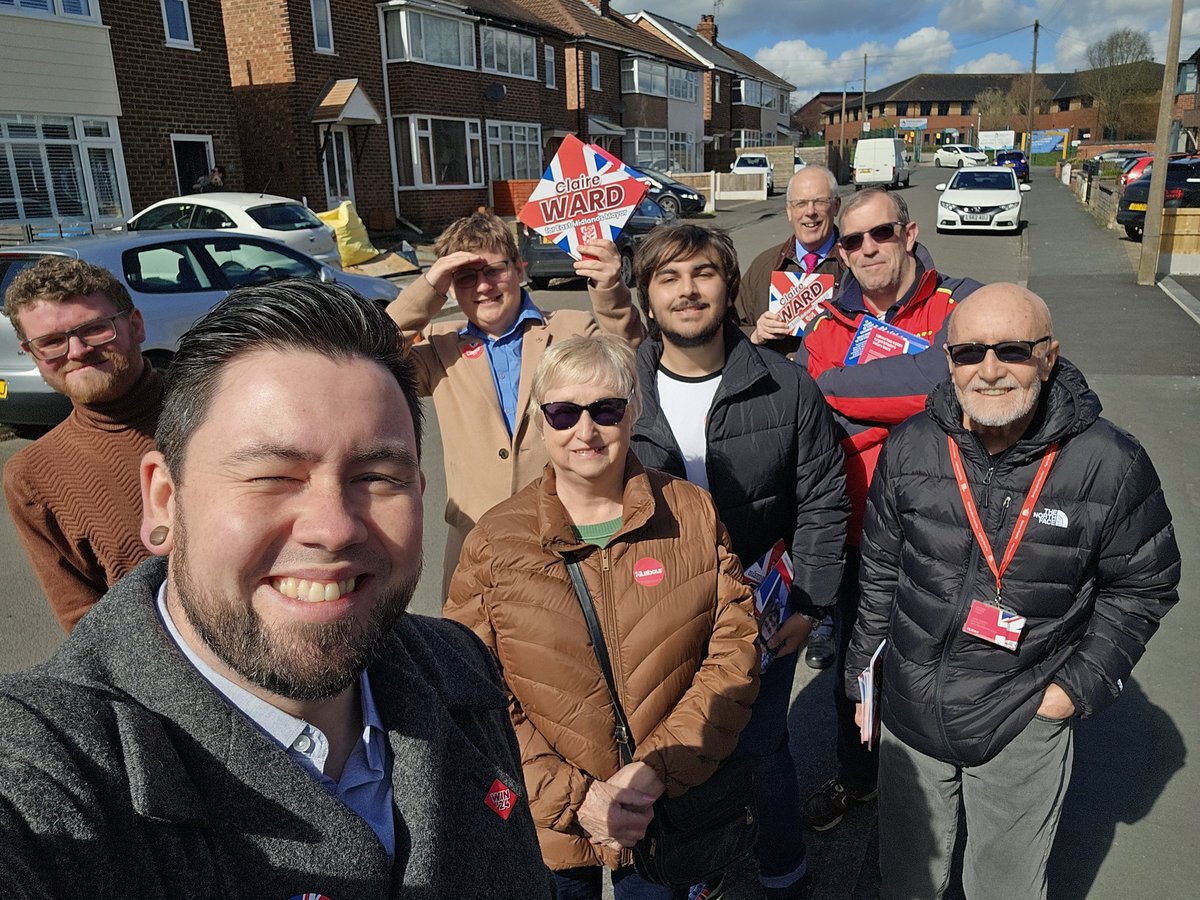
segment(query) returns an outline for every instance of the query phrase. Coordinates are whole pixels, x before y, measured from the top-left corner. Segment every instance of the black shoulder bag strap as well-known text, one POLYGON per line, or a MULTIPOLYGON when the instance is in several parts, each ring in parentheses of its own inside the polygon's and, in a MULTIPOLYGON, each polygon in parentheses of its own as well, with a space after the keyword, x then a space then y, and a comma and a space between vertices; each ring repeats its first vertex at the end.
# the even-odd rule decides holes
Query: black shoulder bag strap
POLYGON ((631 730, 617 692, 607 648, 592 599, 578 561, 574 556, 565 556, 564 560, 576 594, 581 606, 590 636, 593 650, 611 696, 615 721, 614 734, 624 766, 632 762, 635 748, 631 730))

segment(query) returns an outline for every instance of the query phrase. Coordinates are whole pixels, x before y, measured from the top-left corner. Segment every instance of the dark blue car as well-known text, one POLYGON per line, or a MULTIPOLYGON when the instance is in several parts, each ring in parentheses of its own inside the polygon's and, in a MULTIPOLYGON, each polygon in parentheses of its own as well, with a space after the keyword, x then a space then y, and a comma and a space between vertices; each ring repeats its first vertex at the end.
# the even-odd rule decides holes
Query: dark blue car
POLYGON ((1023 151, 1017 150, 1000 150, 995 153, 994 164, 998 166, 1006 166, 1012 168, 1019 181, 1029 184, 1030 178, 1030 171, 1029 162, 1023 151))

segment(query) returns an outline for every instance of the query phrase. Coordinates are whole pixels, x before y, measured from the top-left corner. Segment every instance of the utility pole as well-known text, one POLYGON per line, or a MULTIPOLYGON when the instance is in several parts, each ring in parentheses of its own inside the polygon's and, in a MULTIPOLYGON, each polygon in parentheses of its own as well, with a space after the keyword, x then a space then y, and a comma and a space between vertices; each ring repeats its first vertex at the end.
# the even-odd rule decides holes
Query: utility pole
POLYGON ((1032 144, 1034 127, 1034 97, 1037 74, 1037 53, 1039 30, 1039 22, 1036 18, 1033 29, 1033 50, 1031 74, 1029 90, 1027 144, 1030 166, 1032 166, 1033 148, 1032 144))
POLYGON ((862 116, 862 126, 865 131, 867 123, 867 110, 866 105, 867 83, 867 54, 864 52, 863 65, 862 108, 861 116, 862 116))
POLYGON ((1137 277, 1138 285, 1153 285, 1157 273, 1161 236, 1164 195, 1168 162, 1168 144, 1177 76, 1183 0, 1173 0, 1159 109, 1154 156, 1155 164, 1151 168, 1149 191, 1137 277))

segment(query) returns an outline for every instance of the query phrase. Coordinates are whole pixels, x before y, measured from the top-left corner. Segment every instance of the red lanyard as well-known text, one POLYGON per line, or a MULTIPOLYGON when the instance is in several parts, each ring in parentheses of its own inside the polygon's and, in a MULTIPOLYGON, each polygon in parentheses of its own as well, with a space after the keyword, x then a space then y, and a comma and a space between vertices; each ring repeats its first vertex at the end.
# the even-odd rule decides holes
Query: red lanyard
POLYGON ((950 457, 957 481, 961 499, 974 535, 996 580, 996 604, 1000 602, 1002 577, 1013 558, 1025 532, 1032 513, 1058 451, 1057 443, 1051 444, 1045 453, 1021 509, 1001 562, 998 568, 991 544, 983 528, 962 463, 959 449, 952 437, 947 436, 950 457))

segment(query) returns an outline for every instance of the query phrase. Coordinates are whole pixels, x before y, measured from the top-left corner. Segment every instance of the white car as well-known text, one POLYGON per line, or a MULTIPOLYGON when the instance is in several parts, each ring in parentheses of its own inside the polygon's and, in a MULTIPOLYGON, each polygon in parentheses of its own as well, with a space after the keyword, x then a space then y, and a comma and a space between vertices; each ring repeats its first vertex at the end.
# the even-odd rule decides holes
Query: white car
POLYGON ((935 189, 942 192, 938 203, 936 228, 939 233, 955 230, 991 230, 1018 233, 1021 222, 1022 194, 1030 190, 1030 185, 1019 183, 1013 170, 1008 167, 987 166, 967 168, 955 173, 950 182, 936 185, 935 189))
POLYGON ((774 191, 773 166, 765 153, 742 153, 731 163, 730 171, 735 174, 762 174, 765 170, 768 196, 774 191))
POLYGON ((934 163, 936 167, 946 166, 956 168, 962 168, 970 166, 988 166, 990 161, 986 153, 971 145, 959 144, 947 144, 938 148, 934 156, 934 163))
POLYGON ((245 234, 255 234, 281 242, 335 269, 340 269, 342 265, 334 231, 302 203, 286 197, 255 193, 214 191, 171 198, 153 204, 133 217, 127 224, 128 231, 141 231, 183 229, 230 229, 245 234))
POLYGON ((801 156, 798 150, 794 154, 794 167, 793 174, 798 172, 805 168, 807 164, 806 163, 801 156))

